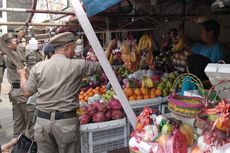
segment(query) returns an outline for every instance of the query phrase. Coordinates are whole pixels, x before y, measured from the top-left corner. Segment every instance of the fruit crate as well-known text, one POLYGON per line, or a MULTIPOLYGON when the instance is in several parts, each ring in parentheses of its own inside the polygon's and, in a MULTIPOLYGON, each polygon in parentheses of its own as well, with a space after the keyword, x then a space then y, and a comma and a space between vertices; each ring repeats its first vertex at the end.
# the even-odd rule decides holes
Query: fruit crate
POLYGON ((80 128, 81 134, 81 152, 84 153, 106 153, 109 151, 116 149, 123 148, 128 146, 128 138, 130 134, 129 133, 129 127, 131 126, 128 126, 126 118, 123 118, 125 119, 109 121, 100 123, 95 123, 83 125, 82 124, 80 128))

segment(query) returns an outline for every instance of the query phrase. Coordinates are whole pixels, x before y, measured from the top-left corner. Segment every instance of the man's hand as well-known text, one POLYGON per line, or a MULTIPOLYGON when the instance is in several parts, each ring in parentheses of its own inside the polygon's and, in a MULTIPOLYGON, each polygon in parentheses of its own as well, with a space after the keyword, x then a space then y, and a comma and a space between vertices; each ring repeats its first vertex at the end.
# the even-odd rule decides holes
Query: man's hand
POLYGON ((108 44, 109 49, 115 49, 117 46, 117 40, 116 39, 112 39, 114 40, 110 41, 109 46, 108 44))
POLYGON ((110 42, 105 52, 107 58, 109 59, 110 56, 112 52, 112 50, 116 48, 117 46, 117 41, 118 40, 114 39, 111 41, 110 42))
POLYGON ((10 152, 13 147, 17 142, 17 138, 14 139, 10 141, 10 142, 5 144, 1 146, 2 152, 3 153, 10 153, 10 152))
POLYGON ((17 69, 17 72, 21 79, 21 77, 26 77, 27 72, 27 68, 25 67, 22 69, 17 69))

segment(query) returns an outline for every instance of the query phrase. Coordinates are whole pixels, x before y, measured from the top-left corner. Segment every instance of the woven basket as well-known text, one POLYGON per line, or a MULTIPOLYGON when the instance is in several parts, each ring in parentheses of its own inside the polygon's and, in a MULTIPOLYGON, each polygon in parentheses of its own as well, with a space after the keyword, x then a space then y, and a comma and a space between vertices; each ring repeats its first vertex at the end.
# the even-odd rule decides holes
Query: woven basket
POLYGON ((203 98, 196 97, 182 96, 175 94, 170 94, 168 98, 168 108, 173 112, 181 116, 186 117, 195 117, 196 115, 204 106, 202 103, 203 98))
MULTIPOLYGON (((168 108, 173 112, 181 116, 188 117, 195 117, 197 114, 204 106, 202 102, 203 100, 203 98, 187 96, 181 96, 175 93, 172 93, 168 98, 168 108)), ((193 83, 197 86, 198 90, 199 88, 202 92, 203 90, 203 86, 199 78, 194 75, 190 73, 186 73, 181 75, 174 81, 173 87, 175 90, 176 91, 177 86, 182 82, 185 77, 190 77, 192 81, 189 81, 193 83)))
MULTIPOLYGON (((215 107, 215 105, 219 103, 220 100, 219 99, 218 94, 224 90, 227 88, 223 88, 223 89, 219 91, 219 93, 215 93, 215 87, 223 83, 230 82, 230 80, 224 80, 226 81, 221 81, 211 87, 209 91, 207 93, 205 97, 203 102, 205 106, 206 107, 202 109, 196 116, 195 122, 194 123, 194 127, 199 127, 197 128, 203 129, 205 125, 211 122, 213 122, 208 120, 208 114, 205 113, 205 109, 207 109, 215 107)), ((229 89, 228 87, 227 89, 229 89)))

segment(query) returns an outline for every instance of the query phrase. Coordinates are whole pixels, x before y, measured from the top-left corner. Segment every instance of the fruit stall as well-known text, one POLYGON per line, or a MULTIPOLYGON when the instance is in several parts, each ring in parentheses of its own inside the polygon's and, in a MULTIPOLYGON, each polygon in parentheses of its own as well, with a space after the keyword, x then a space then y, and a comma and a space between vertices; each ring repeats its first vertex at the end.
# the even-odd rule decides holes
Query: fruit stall
MULTIPOLYGON (((103 73, 87 76, 82 80, 80 93, 76 98, 80 102, 80 107, 76 111, 79 116, 81 127, 81 140, 82 152, 97 153, 106 152, 127 147, 123 152, 140 153, 163 153, 168 152, 173 153, 220 152, 229 151, 229 130, 230 126, 229 117, 230 108, 228 102, 230 98, 225 99, 226 95, 221 95, 229 84, 227 83, 217 88, 221 81, 230 79, 218 76, 225 73, 220 72, 217 76, 217 71, 221 69, 217 67, 215 73, 210 73, 215 70, 213 65, 207 67, 205 71, 211 82, 213 87, 209 90, 204 88, 198 77, 187 72, 187 57, 192 54, 190 50, 186 49, 185 40, 185 34, 181 31, 173 36, 167 35, 159 44, 153 35, 153 31, 146 31, 137 38, 131 36, 124 39, 120 40, 116 48, 114 48, 107 59, 104 55, 104 50, 99 42, 85 13, 81 6, 71 2, 77 17, 91 46, 87 53, 86 60, 94 62, 100 62, 103 69, 103 73), (192 78, 190 82, 196 84, 197 90, 185 92, 187 94, 182 94, 183 86, 183 82, 186 77, 192 78), (210 93, 215 95, 213 99, 210 93)), ((228 72, 228 64, 223 71, 228 72)), ((230 75, 226 73, 226 76, 230 75)))

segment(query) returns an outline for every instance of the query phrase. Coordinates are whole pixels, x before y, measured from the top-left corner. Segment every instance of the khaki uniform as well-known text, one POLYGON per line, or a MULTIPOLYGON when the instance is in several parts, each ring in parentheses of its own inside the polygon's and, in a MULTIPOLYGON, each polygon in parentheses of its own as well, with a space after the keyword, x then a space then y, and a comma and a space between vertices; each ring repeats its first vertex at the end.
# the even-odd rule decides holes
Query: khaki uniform
MULTIPOLYGON (((34 131, 33 129, 35 124, 35 120, 36 112, 35 113, 36 107, 36 98, 34 95, 30 97, 29 98, 27 102, 27 117, 28 115, 27 120, 28 118, 27 123, 28 121, 27 131, 30 139, 34 140, 34 131)), ((32 51, 32 50, 28 53, 26 53, 26 63, 28 68, 31 69, 35 64, 43 60, 41 52, 37 50, 38 51, 32 51)))
MULTIPOLYGON (((16 66, 15 66, 12 61, 8 56, 6 59, 7 73, 7 77, 9 82, 12 86, 12 88, 10 92, 9 93, 9 98, 12 103, 13 109, 13 117, 14 125, 13 129, 14 137, 18 137, 21 133, 25 133, 26 129, 27 121, 26 123, 27 117, 27 111, 26 106, 27 98, 23 96, 23 92, 22 91, 20 88, 20 80, 16 70, 16 66)), ((21 59, 24 62, 23 57, 21 57, 17 52, 16 54, 17 58, 21 59)))
POLYGON ((28 68, 30 69, 37 63, 43 60, 43 57, 40 51, 30 51, 26 56, 26 63, 28 68))
MULTIPOLYGON (((97 63, 88 62, 84 60, 72 60, 67 58, 61 54, 55 54, 48 60, 38 63, 31 69, 28 81, 27 80, 26 88, 32 93, 37 93, 36 95, 38 115, 36 121, 35 128, 35 139, 38 145, 38 152, 41 153, 81 153, 80 144, 81 146, 80 139, 79 123, 78 118, 75 114, 76 109, 79 107, 79 103, 75 96, 80 93, 80 84, 84 75, 91 75, 96 72, 100 72, 102 67, 97 63)), ((58 34, 58 37, 67 34, 67 36, 62 38, 68 38, 69 33, 58 34)))
MULTIPOLYGON (((1 53, 0 55, 0 94, 1 92, 1 85, 3 80, 4 66, 4 57, 1 53)), ((1 102, 1 97, 0 100, 1 102)))

